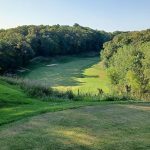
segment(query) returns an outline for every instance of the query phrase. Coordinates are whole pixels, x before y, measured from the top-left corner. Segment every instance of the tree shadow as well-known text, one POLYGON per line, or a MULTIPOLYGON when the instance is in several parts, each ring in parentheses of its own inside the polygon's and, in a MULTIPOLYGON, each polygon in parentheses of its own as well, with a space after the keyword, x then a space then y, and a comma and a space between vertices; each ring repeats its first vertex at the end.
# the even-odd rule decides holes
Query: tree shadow
POLYGON ((58 61, 50 62, 48 63, 53 63, 58 64, 57 66, 49 67, 44 64, 44 65, 39 67, 37 66, 30 71, 29 70, 26 74, 25 72, 25 78, 29 78, 28 77, 33 80, 37 80, 40 82, 53 87, 63 86, 61 87, 74 86, 81 86, 79 85, 86 83, 84 82, 78 81, 79 78, 98 78, 98 76, 92 76, 94 75, 88 76, 89 75, 84 75, 84 71, 89 68, 93 66, 95 64, 99 62, 99 57, 95 56, 97 57, 82 57, 84 58, 78 57, 73 57, 71 60, 70 58, 64 63, 65 62, 61 63, 58 59, 58 61))

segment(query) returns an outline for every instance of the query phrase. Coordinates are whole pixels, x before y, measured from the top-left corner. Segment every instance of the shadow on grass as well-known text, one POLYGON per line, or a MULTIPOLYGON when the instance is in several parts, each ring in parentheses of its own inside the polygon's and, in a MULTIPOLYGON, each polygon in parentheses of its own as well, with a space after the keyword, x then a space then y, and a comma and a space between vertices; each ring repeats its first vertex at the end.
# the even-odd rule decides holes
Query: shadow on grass
MULTIPOLYGON (((84 58, 76 57, 72 57, 64 58, 65 60, 65 62, 62 58, 54 61, 49 62, 49 64, 52 63, 58 64, 57 66, 49 67, 46 66, 46 63, 43 63, 43 67, 41 64, 34 66, 27 72, 23 74, 23 77, 28 78, 33 80, 37 80, 37 82, 44 83, 52 87, 65 86, 79 86, 85 82, 77 81, 78 78, 98 78, 98 76, 93 76, 84 75, 84 71, 89 68, 93 66, 95 64, 99 62, 99 57, 95 56, 97 57, 82 57, 84 58)), ((48 62, 47 63, 48 65, 48 62)))

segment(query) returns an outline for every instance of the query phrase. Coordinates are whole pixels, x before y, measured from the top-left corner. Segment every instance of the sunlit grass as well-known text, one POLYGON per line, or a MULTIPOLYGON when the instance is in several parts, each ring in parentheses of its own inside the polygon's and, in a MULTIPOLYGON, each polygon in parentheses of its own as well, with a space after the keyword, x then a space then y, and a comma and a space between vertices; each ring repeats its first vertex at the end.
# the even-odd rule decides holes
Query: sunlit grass
POLYGON ((54 88, 62 91, 71 90, 75 93, 78 93, 78 91, 83 94, 88 93, 93 95, 98 94, 98 88, 102 89, 106 93, 110 93, 109 89, 110 83, 106 72, 102 67, 102 66, 99 62, 99 58, 98 56, 92 57, 85 57, 65 56, 67 57, 62 57, 55 60, 51 60, 51 61, 37 63, 36 65, 34 64, 30 66, 30 71, 27 72, 22 75, 25 78, 36 80, 50 86, 54 88), (50 64, 57 64, 56 66, 48 67, 47 65, 50 64))

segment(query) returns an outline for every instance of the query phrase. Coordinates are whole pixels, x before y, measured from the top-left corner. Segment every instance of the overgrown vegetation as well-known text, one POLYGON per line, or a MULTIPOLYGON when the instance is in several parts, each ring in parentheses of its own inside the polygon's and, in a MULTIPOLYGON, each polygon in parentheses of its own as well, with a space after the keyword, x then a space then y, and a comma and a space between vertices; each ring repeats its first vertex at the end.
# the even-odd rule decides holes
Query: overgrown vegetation
POLYGON ((50 87, 37 82, 37 81, 26 80, 19 78, 4 77, 0 77, 0 79, 10 84, 19 86, 29 97, 41 99, 43 101, 53 101, 58 102, 64 100, 62 101, 66 100, 79 101, 119 101, 134 100, 133 98, 127 95, 123 95, 107 94, 103 93, 93 94, 95 95, 88 93, 75 93, 71 90, 63 91, 59 91, 50 87))
POLYGON ((135 32, 123 33, 116 36, 115 36, 113 40, 104 44, 104 51, 100 54, 102 54, 102 59, 104 63, 105 67, 106 67, 114 89, 119 93, 128 93, 128 95, 130 95, 140 99, 144 99, 149 100, 150 98, 150 30, 145 30, 147 31, 135 32))

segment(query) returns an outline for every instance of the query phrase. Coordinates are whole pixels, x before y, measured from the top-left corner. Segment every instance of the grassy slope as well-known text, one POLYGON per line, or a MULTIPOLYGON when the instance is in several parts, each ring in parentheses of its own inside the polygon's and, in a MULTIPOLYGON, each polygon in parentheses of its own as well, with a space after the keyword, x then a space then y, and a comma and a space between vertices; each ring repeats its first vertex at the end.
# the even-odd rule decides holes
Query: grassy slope
POLYGON ((67 89, 71 89, 76 93, 78 89, 83 93, 88 93, 97 94, 98 92, 97 88, 102 88, 105 92, 109 93, 109 80, 107 77, 106 73, 102 68, 100 63, 99 65, 99 58, 98 56, 92 57, 85 57, 65 56, 67 57, 56 58, 58 59, 46 62, 34 63, 30 66, 29 67, 30 71, 27 72, 22 75, 25 79, 26 78, 37 80, 63 91, 67 89), (49 64, 57 64, 56 66, 48 67, 49 64))
POLYGON ((25 117, 35 115, 46 112, 62 110, 64 109, 80 107, 86 105, 94 105, 94 103, 90 102, 49 102, 44 102, 30 98, 19 88, 15 86, 10 85, 4 82, 0 81, 0 125, 8 123, 25 117))
POLYGON ((97 106, 87 107, 71 110, 67 110, 59 112, 45 114, 30 118, 28 120, 24 120, 8 125, 0 130, 0 145, 1 149, 38 149, 43 150, 47 149, 56 150, 68 150, 72 149, 83 150, 139 150, 150 150, 150 118, 149 120, 150 112, 150 103, 140 103, 138 104, 105 104, 97 106))

